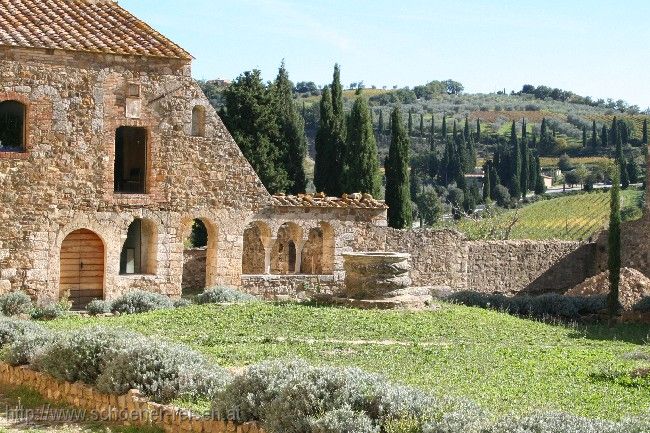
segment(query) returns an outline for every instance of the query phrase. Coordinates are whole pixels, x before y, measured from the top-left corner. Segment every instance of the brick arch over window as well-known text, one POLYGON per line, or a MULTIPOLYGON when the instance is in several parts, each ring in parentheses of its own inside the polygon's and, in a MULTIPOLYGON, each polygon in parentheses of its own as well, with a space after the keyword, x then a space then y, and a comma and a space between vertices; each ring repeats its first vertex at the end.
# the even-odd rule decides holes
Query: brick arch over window
POLYGON ((0 151, 7 152, 20 152, 26 150, 26 141, 27 135, 26 131, 27 117, 27 106, 21 101, 11 99, 0 101, 0 151))
POLYGON ((256 221, 248 225, 244 232, 243 239, 242 268, 242 273, 246 275, 256 275, 268 273, 270 264, 267 251, 270 247, 271 241, 271 231, 268 225, 262 222, 256 221))

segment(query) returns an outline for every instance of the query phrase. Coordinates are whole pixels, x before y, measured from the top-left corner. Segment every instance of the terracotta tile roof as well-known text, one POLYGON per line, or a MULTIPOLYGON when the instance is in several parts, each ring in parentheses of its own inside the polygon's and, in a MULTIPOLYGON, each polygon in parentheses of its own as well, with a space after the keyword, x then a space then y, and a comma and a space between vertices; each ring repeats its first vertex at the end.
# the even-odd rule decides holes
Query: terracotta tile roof
POLYGON ((344 208, 367 209, 388 209, 384 201, 374 199, 371 195, 358 193, 349 195, 345 194, 341 198, 335 197, 328 197, 322 193, 317 194, 302 194, 297 196, 277 195, 273 195, 273 205, 281 207, 302 207, 325 208, 344 208))
POLYGON ((191 55, 121 7, 114 0, 0 0, 0 46, 53 49, 122 55, 130 55, 191 60, 191 55))

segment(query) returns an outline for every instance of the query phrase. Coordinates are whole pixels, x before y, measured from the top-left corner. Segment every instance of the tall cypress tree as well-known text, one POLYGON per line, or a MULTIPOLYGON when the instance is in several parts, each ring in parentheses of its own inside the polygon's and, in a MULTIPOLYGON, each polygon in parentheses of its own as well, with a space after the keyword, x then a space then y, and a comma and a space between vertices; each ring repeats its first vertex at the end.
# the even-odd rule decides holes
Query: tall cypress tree
POLYGON ((596 120, 592 121, 592 128, 591 145, 594 149, 597 148, 598 144, 597 131, 596 120))
POLYGON ((430 130, 430 136, 431 142, 432 144, 435 137, 435 120, 433 112, 432 115, 430 130))
POLYGON ((335 169, 336 155, 335 140, 332 135, 333 131, 334 118, 330 87, 325 87, 322 93, 320 105, 320 119, 315 141, 316 154, 315 158, 314 179, 314 183, 317 191, 332 195, 336 194, 338 189, 338 180, 334 176, 336 168, 335 169))
POLYGON ((527 125, 525 119, 526 118, 522 118, 522 140, 527 138, 527 125))
POLYGON ((536 173, 535 194, 539 195, 544 193, 546 188, 544 182, 541 171, 541 166, 540 159, 539 155, 536 155, 535 158, 536 173))
POLYGON ((385 163, 386 181, 386 203, 389 207, 388 212, 388 226, 399 229, 410 228, 412 224, 412 209, 410 197, 409 166, 409 139, 404 127, 401 113, 399 108, 395 108, 391 116, 393 125, 389 153, 385 163))
POLYGON ((470 129, 469 124, 468 117, 466 114, 464 128, 464 132, 465 140, 468 141, 469 141, 470 137, 470 129))
POLYGON ((607 128, 607 127, 604 123, 601 130, 601 145, 603 148, 607 148, 608 146, 608 138, 609 134, 607 128))
POLYGON ((346 163, 347 170, 346 183, 348 193, 358 192, 367 193, 377 196, 380 188, 379 175, 379 166, 376 142, 372 125, 370 108, 365 98, 359 97, 354 103, 350 117, 350 127, 347 134, 347 147, 349 151, 346 163))
POLYGON ((510 145, 511 153, 510 157, 511 161, 511 168, 510 191, 511 197, 519 199, 521 196, 521 172, 522 174, 521 153, 517 137, 515 121, 513 121, 511 128, 510 145))
POLYGON ((529 146, 528 153, 528 159, 529 163, 528 164, 529 168, 528 173, 528 190, 535 190, 539 168, 537 165, 537 159, 533 150, 532 151, 529 146))
POLYGON ((642 144, 648 144, 648 130, 647 119, 644 119, 642 129, 642 141, 641 139, 642 144))
POLYGON ((476 123, 476 142, 479 143, 481 142, 481 127, 480 120, 481 119, 477 118, 476 123))
POLYGON ((520 142, 521 168, 521 175, 520 180, 521 192, 524 198, 527 194, 529 188, 529 180, 530 172, 529 174, 530 167, 528 146, 527 143, 527 139, 522 138, 520 142))
POLYGON ((615 317, 621 309, 619 297, 620 272, 621 268, 621 247, 620 230, 621 223, 620 202, 620 181, 619 168, 615 167, 612 179, 612 184, 610 202, 610 216, 608 238, 608 258, 609 280, 610 290, 608 296, 608 310, 611 318, 615 317))
POLYGON ((378 131, 380 135, 384 133, 384 123, 383 110, 380 109, 379 114, 378 127, 378 131))
POLYGON ((420 137, 424 137, 425 136, 424 127, 424 118, 422 112, 420 115, 420 128, 419 126, 420 137))
POLYGON ((582 147, 585 148, 587 147, 587 127, 585 126, 583 126, 582 135, 582 147))
POLYGON ((441 130, 441 139, 444 140, 445 140, 447 136, 447 132, 446 115, 447 114, 443 113, 442 123, 441 130))
POLYGON ((338 64, 335 64, 331 89, 332 95, 332 107, 333 117, 331 137, 334 143, 335 155, 332 185, 333 189, 328 193, 339 197, 344 191, 345 162, 347 155, 345 135, 346 137, 346 116, 343 106, 343 100, 342 87, 340 77, 340 68, 338 64))
POLYGON ((491 177, 490 179, 491 173, 491 161, 487 161, 484 165, 483 170, 484 170, 483 189, 483 199, 486 203, 491 197, 491 177))
POLYGON ((408 133, 409 137, 413 136, 413 123, 412 114, 412 110, 413 109, 409 110, 408 119, 408 133))
POLYGON ((271 87, 274 106, 274 111, 277 116, 280 136, 279 145, 283 147, 281 153, 284 160, 284 164, 290 183, 286 192, 296 194, 305 192, 307 181, 303 163, 307 154, 307 145, 303 121, 293 100, 293 87, 283 61, 280 67, 275 81, 271 87))

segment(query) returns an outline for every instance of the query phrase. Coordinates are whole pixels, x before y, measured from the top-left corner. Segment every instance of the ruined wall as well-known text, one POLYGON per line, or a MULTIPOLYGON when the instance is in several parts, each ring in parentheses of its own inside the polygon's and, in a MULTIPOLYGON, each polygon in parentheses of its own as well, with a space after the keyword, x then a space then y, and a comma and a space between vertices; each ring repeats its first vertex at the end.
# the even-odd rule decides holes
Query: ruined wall
POLYGON ((195 248, 193 249, 186 249, 183 253, 183 264, 182 287, 183 292, 190 291, 194 292, 201 291, 206 287, 206 280, 207 252, 205 248, 195 248))
MULTIPOLYGON (((650 218, 647 211, 643 218, 635 221, 625 222, 621 224, 621 266, 634 268, 650 278, 650 218)), ((596 242, 596 256, 595 265, 598 272, 606 271, 608 267, 608 230, 601 233, 596 242)))
POLYGON ((306 299, 317 293, 328 294, 337 293, 341 287, 342 281, 337 280, 333 275, 244 275, 242 278, 242 290, 265 300, 275 300, 306 299))
POLYGON ((238 285, 241 272, 241 235, 250 216, 269 204, 270 197, 198 86, 190 77, 190 65, 184 62, 50 51, 0 48, 0 100, 18 100, 27 106, 25 152, 0 152, 0 198, 4 206, 0 210, 0 279, 41 299, 58 299, 59 251, 64 237, 75 229, 90 229, 101 238, 105 247, 105 297, 110 298, 132 288, 145 288, 176 296, 180 295, 183 263, 183 241, 194 218, 200 218, 214 225, 212 246, 217 249, 211 279, 216 283, 238 285), (146 194, 120 194, 114 192, 115 133, 119 126, 144 127, 147 132, 146 194), (149 218, 157 228, 156 273, 152 275, 119 276, 119 257, 128 227, 135 218, 149 218), (192 111, 197 105, 206 108, 205 137, 192 136, 192 111), (140 96, 135 99, 126 95, 129 84, 139 85, 140 96))

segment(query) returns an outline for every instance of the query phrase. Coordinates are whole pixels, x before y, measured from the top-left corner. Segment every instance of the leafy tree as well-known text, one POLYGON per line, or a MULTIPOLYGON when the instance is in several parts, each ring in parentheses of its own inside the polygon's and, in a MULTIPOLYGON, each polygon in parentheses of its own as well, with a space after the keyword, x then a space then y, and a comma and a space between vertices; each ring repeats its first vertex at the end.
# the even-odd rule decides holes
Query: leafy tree
POLYGON ((345 177, 347 181, 347 192, 358 192, 367 193, 377 196, 380 188, 379 167, 376 142, 372 125, 371 112, 366 98, 358 97, 353 106, 350 117, 350 126, 347 136, 347 146, 348 150, 346 164, 347 173, 345 177))
POLYGON ((462 93, 464 89, 464 86, 460 83, 450 79, 443 82, 446 88, 448 94, 453 95, 458 95, 462 93))
POLYGON ((307 82, 302 81, 304 82, 298 82, 296 85, 294 90, 298 93, 316 93, 318 92, 318 88, 314 82, 313 81, 307 82))
POLYGON ((648 144, 648 130, 647 119, 644 119, 642 129, 642 141, 641 139, 642 144, 648 144))
POLYGON ((442 204, 434 187, 430 186, 425 186, 422 191, 418 196, 417 204, 421 220, 424 226, 434 226, 440 219, 444 211, 442 204))
POLYGON ((307 180, 303 164, 307 154, 307 145, 304 128, 304 123, 293 100, 293 87, 283 61, 280 67, 275 81, 271 86, 274 108, 274 112, 278 118, 280 136, 278 141, 286 147, 282 153, 284 157, 284 165, 290 182, 287 192, 296 194, 305 192, 307 180))
POLYGON ((451 205, 452 209, 452 214, 455 219, 460 219, 462 216, 462 211, 464 207, 465 197, 464 191, 456 186, 452 186, 448 188, 447 197, 447 202, 451 205))
POLYGON ((401 229, 411 227, 412 223, 412 213, 410 195, 409 166, 409 149, 410 145, 408 136, 404 128, 401 112, 399 108, 395 108, 391 116, 393 128, 392 127, 391 142, 388 157, 385 162, 386 182, 386 203, 389 207, 388 212, 388 223, 390 227, 401 229))
POLYGON ((615 317, 621 309, 619 297, 619 291, 621 264, 621 242, 620 233, 621 229, 620 194, 620 182, 619 169, 616 165, 612 178, 612 183, 610 203, 610 217, 608 237, 608 262, 610 290, 608 296, 608 310, 611 318, 615 317))
POLYGON ((511 198, 510 194, 507 188, 500 184, 497 184, 494 193, 494 199, 499 207, 510 207, 511 198))
POLYGON ((262 81, 260 70, 246 71, 235 79, 231 85, 224 91, 225 104, 221 114, 227 127, 244 155, 250 163, 270 193, 286 192, 292 184, 285 167, 285 156, 286 148, 280 145, 280 133, 271 93, 262 81))
POLYGON ((558 164, 558 168, 563 172, 572 170, 573 168, 573 163, 570 157, 565 153, 560 156, 558 164))

